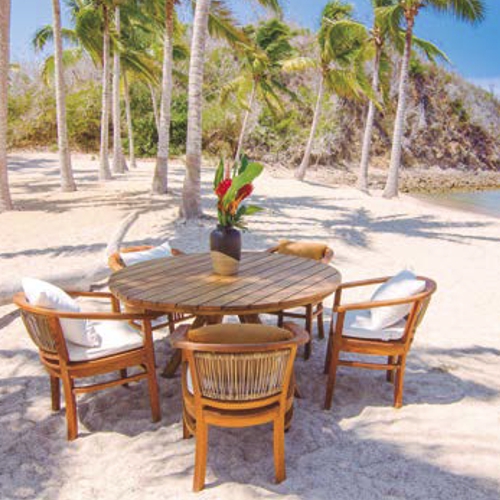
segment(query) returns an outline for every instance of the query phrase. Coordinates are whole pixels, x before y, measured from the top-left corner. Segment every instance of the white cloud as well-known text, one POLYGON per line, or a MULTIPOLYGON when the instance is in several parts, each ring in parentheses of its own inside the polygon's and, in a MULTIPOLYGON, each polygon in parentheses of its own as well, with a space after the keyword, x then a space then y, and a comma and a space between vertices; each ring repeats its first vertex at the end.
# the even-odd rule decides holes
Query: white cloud
POLYGON ((485 89, 486 90, 491 92, 500 98, 500 76, 496 77, 488 78, 473 78, 469 79, 472 83, 476 85, 485 89))

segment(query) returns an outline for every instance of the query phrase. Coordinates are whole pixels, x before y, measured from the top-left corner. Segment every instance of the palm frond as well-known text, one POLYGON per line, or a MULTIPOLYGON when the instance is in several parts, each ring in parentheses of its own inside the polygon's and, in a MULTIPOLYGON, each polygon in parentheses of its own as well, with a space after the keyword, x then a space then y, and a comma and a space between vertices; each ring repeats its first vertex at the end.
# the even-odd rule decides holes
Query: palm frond
POLYGON ((482 0, 428 0, 427 5, 438 12, 448 12, 455 16, 457 19, 471 23, 477 23, 482 21, 485 16, 485 2, 482 0))
POLYGON ((280 62, 282 69, 286 72, 292 72, 303 71, 312 68, 318 68, 318 63, 315 59, 308 57, 300 56, 296 57, 282 61, 280 62))
POLYGON ((431 42, 414 36, 413 41, 414 46, 422 52, 429 60, 433 62, 437 59, 439 59, 445 62, 449 63, 450 61, 447 55, 431 42))

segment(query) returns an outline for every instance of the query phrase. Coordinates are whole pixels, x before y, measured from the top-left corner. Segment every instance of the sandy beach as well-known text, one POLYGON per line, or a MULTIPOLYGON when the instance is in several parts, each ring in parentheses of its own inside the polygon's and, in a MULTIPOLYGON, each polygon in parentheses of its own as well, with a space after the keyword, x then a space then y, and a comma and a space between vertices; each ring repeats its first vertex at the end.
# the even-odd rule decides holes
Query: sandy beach
MULTIPOLYGON (((12 304, 0 307, 0 499, 156 499, 160 498, 241 499, 496 499, 500 497, 500 270, 499 258, 500 219, 435 206, 404 195, 395 200, 383 200, 376 191, 370 196, 351 188, 328 184, 313 175, 305 183, 266 172, 256 183, 253 201, 267 209, 250 220, 250 231, 243 236, 245 250, 263 250, 282 238, 326 241, 336 252, 332 265, 339 269, 345 281, 393 274, 406 267, 437 280, 438 288, 408 358, 403 409, 392 408, 392 389, 381 372, 341 368, 332 411, 322 410, 326 378, 321 372, 327 343, 314 338, 312 358, 306 362, 300 357, 296 362, 298 382, 305 397, 296 401, 294 420, 286 439, 287 480, 278 486, 273 483, 272 434, 270 426, 240 430, 211 429, 206 488, 201 494, 190 493, 194 460, 194 440, 182 440, 180 378, 159 380, 163 418, 159 424, 151 424, 146 384, 142 383, 83 396, 79 400, 80 439, 67 443, 64 411, 51 413, 48 378, 38 360, 38 355, 12 304)), ((183 172, 181 161, 171 163, 171 195, 151 196, 149 191, 154 161, 140 161, 138 169, 104 184, 97 183, 97 160, 89 155, 74 155, 73 163, 79 188, 77 193, 58 192, 57 155, 49 153, 18 153, 10 156, 12 194, 19 211, 0 214, 0 291, 15 290, 24 275, 67 283, 91 272, 103 262, 107 242, 123 218, 136 209, 141 214, 124 241, 128 244, 169 242, 187 252, 208 251, 208 235, 215 223, 214 196, 203 196, 207 215, 214 217, 195 224, 178 222, 177 215, 183 172)), ((166 333, 158 332, 155 343, 158 365, 162 365, 170 352, 166 333)), ((207 161, 203 173, 203 192, 210 193, 214 165, 207 161)), ((332 303, 327 301, 328 321, 332 303)))

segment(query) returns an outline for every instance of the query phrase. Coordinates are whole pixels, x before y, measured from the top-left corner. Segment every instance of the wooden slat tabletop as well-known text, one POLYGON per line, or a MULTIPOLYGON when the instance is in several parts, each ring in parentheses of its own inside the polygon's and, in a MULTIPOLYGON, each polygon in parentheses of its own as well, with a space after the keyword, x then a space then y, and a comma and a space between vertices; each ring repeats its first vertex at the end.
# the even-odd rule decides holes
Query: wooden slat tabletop
POLYGON ((132 305, 149 310, 168 312, 181 312, 199 315, 235 315, 248 313, 255 314, 278 311, 298 306, 319 302, 334 292, 341 281, 341 275, 335 268, 312 260, 291 256, 261 252, 244 252, 242 258, 239 274, 235 276, 226 277, 214 274, 209 253, 184 255, 139 263, 114 273, 109 280, 109 288, 119 299, 132 305))

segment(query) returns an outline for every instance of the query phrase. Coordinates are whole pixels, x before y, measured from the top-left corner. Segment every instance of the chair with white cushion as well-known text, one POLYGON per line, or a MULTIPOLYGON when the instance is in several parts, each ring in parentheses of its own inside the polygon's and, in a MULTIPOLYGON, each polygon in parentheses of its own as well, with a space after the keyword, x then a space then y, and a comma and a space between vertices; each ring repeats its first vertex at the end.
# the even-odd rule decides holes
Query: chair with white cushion
POLYGON ((26 293, 20 292, 14 296, 14 303, 20 308, 23 321, 30 336, 38 348, 41 361, 49 374, 53 411, 60 411, 60 381, 62 381, 66 405, 67 435, 68 440, 74 440, 78 434, 76 395, 137 381, 147 378, 153 422, 157 422, 161 418, 151 326, 151 321, 155 316, 143 314, 124 314, 119 311, 119 301, 109 293, 101 292, 66 292, 48 283, 37 280, 27 279, 22 281, 26 293), (111 301, 112 312, 82 312, 73 297, 86 297, 92 299, 106 299, 111 301), (118 372, 118 378, 85 385, 75 385, 75 379, 98 376, 113 372, 118 372), (129 324, 131 320, 142 321, 142 330, 138 331, 129 324), (141 370, 128 375, 127 368, 137 367, 141 370))
POLYGON ((327 352, 324 371, 328 376, 324 408, 331 409, 338 365, 387 371, 387 381, 394 382, 394 407, 398 408, 402 407, 404 376, 407 356, 416 331, 424 316, 432 295, 436 289, 436 283, 429 278, 419 277, 408 271, 404 271, 393 277, 387 277, 341 284, 336 291, 327 352), (346 304, 341 304, 343 290, 374 285, 380 285, 369 301, 346 304), (388 356, 387 363, 340 359, 341 351, 371 356, 388 356))
MULTIPOLYGON (((148 245, 136 246, 123 248, 109 256, 108 263, 111 270, 115 272, 137 263, 159 258, 163 258, 167 257, 185 255, 182 251, 175 248, 171 248, 168 242, 156 247, 148 245)), ((177 324, 192 318, 193 316, 180 313, 171 313, 159 317, 152 322, 152 327, 153 331, 169 326, 170 333, 172 334, 177 324)), ((132 313, 140 313, 144 311, 139 308, 124 304, 125 311, 132 313)), ((141 325, 131 321, 132 326, 140 329, 141 325)))

